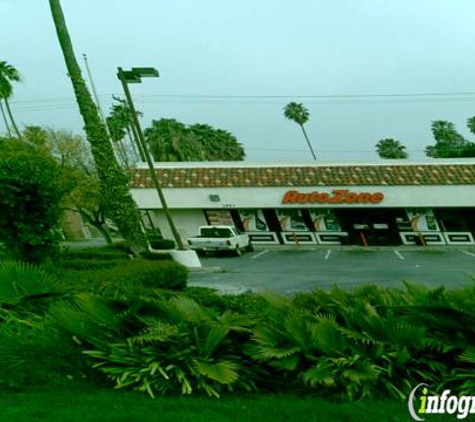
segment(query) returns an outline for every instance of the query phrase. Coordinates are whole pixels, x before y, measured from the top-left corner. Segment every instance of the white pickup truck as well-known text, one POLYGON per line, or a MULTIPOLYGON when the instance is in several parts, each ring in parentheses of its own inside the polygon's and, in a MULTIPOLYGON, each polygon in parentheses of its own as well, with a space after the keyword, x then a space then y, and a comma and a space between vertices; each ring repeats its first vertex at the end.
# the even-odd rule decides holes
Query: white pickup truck
POLYGON ((230 251, 239 256, 245 251, 252 251, 253 247, 247 234, 240 233, 238 229, 233 226, 228 226, 221 225, 217 226, 201 226, 199 229, 199 236, 188 238, 187 241, 191 249, 195 250, 199 253, 204 253, 210 251, 230 251))

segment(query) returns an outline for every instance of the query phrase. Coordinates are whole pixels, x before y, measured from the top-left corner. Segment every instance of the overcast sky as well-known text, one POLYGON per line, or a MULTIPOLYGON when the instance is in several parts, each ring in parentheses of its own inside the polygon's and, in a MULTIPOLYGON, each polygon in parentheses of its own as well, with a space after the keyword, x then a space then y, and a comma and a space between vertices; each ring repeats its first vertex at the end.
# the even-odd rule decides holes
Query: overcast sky
MULTIPOLYGON (((465 127, 466 118, 475 115, 475 0, 278 0, 61 0, 77 57, 84 70, 82 54, 86 53, 103 108, 108 111, 114 95, 122 94, 116 75, 117 67, 154 66, 162 77, 131 86, 137 108, 144 112, 142 124, 147 127, 153 119, 174 118, 187 124, 206 123, 232 132, 245 147, 248 161, 310 161, 311 157, 299 127, 283 117, 282 107, 291 100, 304 103, 312 115, 306 129, 320 161, 376 160, 374 145, 381 138, 390 137, 400 140, 414 159, 421 158, 425 147, 433 142, 430 130, 431 120, 451 120, 470 141, 475 139, 465 127), (403 96, 407 94, 451 94, 447 95, 403 96)), ((15 85, 12 106, 18 122, 68 129, 81 134, 82 124, 56 36, 47 0, 0 0, 0 58, 15 66, 24 77, 24 82, 15 85)), ((0 133, 5 129, 0 119, 0 133)))

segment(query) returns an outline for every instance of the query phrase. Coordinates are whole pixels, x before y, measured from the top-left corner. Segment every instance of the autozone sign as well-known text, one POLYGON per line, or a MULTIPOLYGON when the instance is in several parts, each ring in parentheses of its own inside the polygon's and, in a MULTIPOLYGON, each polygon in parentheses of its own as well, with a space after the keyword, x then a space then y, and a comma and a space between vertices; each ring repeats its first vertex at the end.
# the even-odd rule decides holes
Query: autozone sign
POLYGON ((318 204, 316 203, 329 204, 378 204, 382 202, 384 198, 384 194, 381 192, 355 192, 345 189, 336 189, 329 192, 318 192, 316 191, 308 193, 304 193, 294 190, 286 191, 282 200, 282 204, 318 204))

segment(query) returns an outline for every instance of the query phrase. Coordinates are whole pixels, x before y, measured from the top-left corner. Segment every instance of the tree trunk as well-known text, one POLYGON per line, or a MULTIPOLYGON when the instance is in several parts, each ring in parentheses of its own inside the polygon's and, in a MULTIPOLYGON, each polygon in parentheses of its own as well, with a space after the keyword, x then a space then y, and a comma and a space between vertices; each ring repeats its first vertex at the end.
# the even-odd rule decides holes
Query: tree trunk
POLYGON ((100 118, 98 110, 87 88, 76 59, 62 10, 60 0, 49 0, 53 18, 58 38, 64 57, 68 73, 72 83, 79 109, 85 124, 85 130, 91 149, 100 182, 101 195, 104 208, 108 210, 112 219, 117 225, 120 231, 131 248, 136 251, 144 250, 146 246, 146 240, 141 228, 141 222, 139 213, 133 200, 127 184, 127 177, 118 164, 108 137, 106 128, 104 123, 100 118))
POLYGON ((112 244, 113 242, 111 234, 107 226, 104 222, 94 218, 90 216, 87 212, 79 210, 80 215, 87 221, 87 222, 98 230, 104 238, 107 244, 112 244))
POLYGON ((10 128, 5 112, 2 101, 2 98, 0 98, 0 111, 1 113, 6 127, 7 133, 10 138, 12 137, 10 128))
POLYGON ((300 125, 301 128, 303 132, 305 138, 307 142, 309 148, 314 159, 315 160, 317 160, 316 157, 315 153, 312 147, 310 142, 303 125, 300 125))
POLYGON ((16 124, 11 111, 9 103, 7 98, 4 98, 5 106, 11 122, 15 132, 16 132, 18 139, 22 139, 21 133, 20 132, 16 124))

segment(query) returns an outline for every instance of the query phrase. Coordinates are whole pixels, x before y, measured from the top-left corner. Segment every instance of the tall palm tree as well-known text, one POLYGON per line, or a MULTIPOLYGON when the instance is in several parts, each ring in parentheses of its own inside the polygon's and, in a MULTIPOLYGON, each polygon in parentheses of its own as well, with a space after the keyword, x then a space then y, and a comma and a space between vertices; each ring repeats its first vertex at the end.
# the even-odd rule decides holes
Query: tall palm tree
POLYGON ((379 156, 380 157, 386 159, 403 159, 408 157, 406 150, 405 152, 406 147, 396 140, 391 138, 386 138, 380 140, 376 145, 376 150, 379 156))
POLYGON ((110 213, 111 218, 117 225, 128 244, 137 252, 146 248, 146 240, 141 228, 141 219, 128 187, 126 175, 117 162, 107 132, 105 124, 101 119, 97 108, 82 76, 80 68, 76 58, 61 6, 60 0, 49 0, 51 10, 58 38, 63 54, 68 73, 72 83, 79 109, 85 124, 85 130, 94 160, 100 184, 100 191, 102 203, 110 213))
POLYGON ((6 129, 8 137, 12 137, 10 127, 5 112, 3 104, 0 97, 0 112, 2 115, 6 129))
MULTIPOLYGON (((21 77, 17 69, 5 61, 0 61, 0 105, 2 99, 5 104, 6 109, 12 125, 16 133, 18 138, 21 139, 21 134, 16 124, 12 114, 8 99, 12 96, 13 93, 12 82, 17 82, 21 81, 21 77)), ((10 129, 6 117, 4 113, 3 104, 0 108, 6 125, 7 131, 11 137, 10 129)))
POLYGON ((310 150, 314 160, 316 160, 316 156, 308 137, 304 127, 304 124, 308 121, 310 116, 308 111, 303 104, 294 102, 289 102, 284 108, 284 116, 288 119, 293 121, 298 124, 301 128, 310 150))

